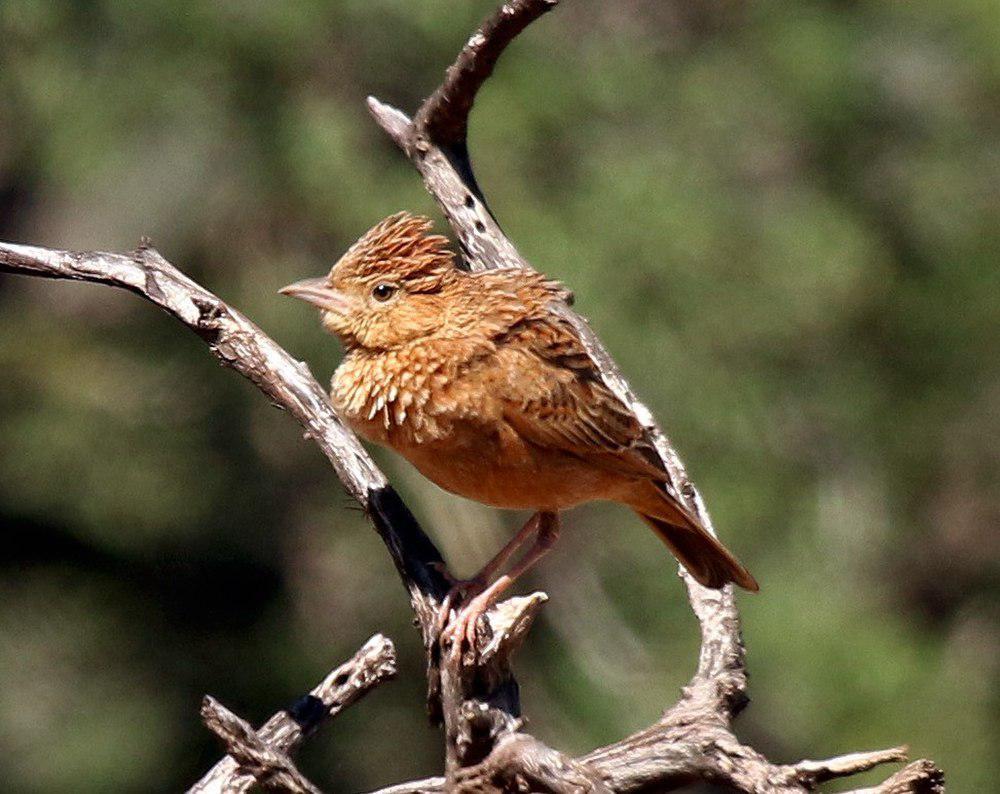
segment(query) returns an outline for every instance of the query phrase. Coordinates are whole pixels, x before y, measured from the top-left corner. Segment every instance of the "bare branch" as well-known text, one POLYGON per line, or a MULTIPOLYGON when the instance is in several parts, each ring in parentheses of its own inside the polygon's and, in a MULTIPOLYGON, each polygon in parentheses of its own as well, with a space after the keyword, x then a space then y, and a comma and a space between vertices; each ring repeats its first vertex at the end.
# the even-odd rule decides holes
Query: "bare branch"
POLYGON ((278 406, 291 412, 316 442, 333 465, 345 487, 367 508, 372 492, 387 488, 388 483, 354 435, 344 428, 334 413, 325 393, 302 362, 296 361, 247 318, 172 266, 154 249, 146 245, 128 254, 97 252, 74 252, 0 243, 0 270, 46 277, 87 281, 112 285, 137 293, 171 314, 202 337, 219 360, 251 380, 278 406))
POLYGON ((448 790, 461 792, 514 791, 551 792, 555 794, 609 794, 612 790, 606 784, 599 769, 579 760, 574 760, 546 746, 533 737, 523 733, 508 733, 501 737, 489 757, 480 764, 458 769, 449 788, 444 777, 429 778, 380 789, 372 794, 429 794, 448 790))
MULTIPOLYGON (((511 36, 550 7, 550 3, 526 2, 503 5, 479 28, 449 71, 442 86, 419 109, 411 123, 403 113, 369 97, 368 106, 375 119, 407 154, 424 179, 425 186, 437 200, 459 241, 471 270, 514 267, 530 268, 494 219, 475 180, 465 144, 465 133, 475 93, 491 69, 495 58, 476 67, 478 53, 499 53, 510 42, 511 36), (508 19, 517 15, 517 24, 508 19), (500 36, 494 45, 491 36, 500 36)), ((725 710, 727 718, 735 715, 746 702, 746 678, 739 617, 731 586, 717 592, 701 586, 681 570, 693 609, 702 629, 702 647, 698 668, 688 687, 689 696, 725 710)), ((714 532, 711 519, 698 492, 688 478, 679 456, 653 419, 650 411, 640 402, 588 323, 568 306, 560 306, 559 310, 576 328, 608 387, 637 413, 659 453, 670 476, 669 487, 697 513, 705 526, 714 532)))
MULTIPOLYGON (((522 732, 518 689, 509 665, 544 599, 543 593, 511 600, 490 611, 471 652, 442 654, 436 634, 437 612, 448 585, 440 555, 354 436, 337 420, 324 391, 301 362, 297 362, 241 314, 182 274, 146 245, 131 254, 82 253, 0 244, 0 270, 109 284, 137 292, 176 317, 204 338, 218 359, 252 380, 277 405, 291 412, 328 457, 346 487, 364 507, 382 537, 407 588, 422 631, 428 666, 429 705, 445 722, 447 778, 431 778, 382 790, 394 794, 439 790, 666 791, 699 779, 746 791, 793 792, 813 790, 820 782, 905 758, 904 748, 778 766, 736 738, 730 723, 746 702, 746 670, 739 615, 731 587, 716 592, 702 587, 681 571, 691 606, 701 625, 702 644, 697 668, 680 699, 657 723, 574 761, 522 732)), ((442 84, 415 114, 415 120, 371 97, 367 102, 374 118, 411 159, 454 230, 470 270, 529 266, 497 224, 473 175, 465 138, 474 97, 505 47, 525 26, 555 5, 554 0, 511 0, 487 19, 459 55, 442 84)), ((274 785, 276 780, 296 791, 315 790, 300 776, 286 753, 316 726, 293 708, 286 719, 277 714, 259 733, 210 699, 206 704, 214 723, 234 746, 235 759, 225 759, 215 768, 246 766, 274 785)), ((677 454, 584 320, 565 305, 556 308, 577 328, 606 385, 635 411, 661 456, 672 488, 711 530, 711 518, 677 454)), ((943 790, 943 774, 930 762, 917 760, 868 793, 935 792, 943 790)), ((334 703, 318 696, 324 717, 337 709, 334 703)))
POLYGON ((877 787, 860 789, 846 794, 945 794, 945 784, 944 773, 932 762, 926 759, 920 759, 909 764, 877 787))
MULTIPOLYGON (((638 736, 571 762, 574 768, 565 775, 578 783, 577 791, 608 790, 621 794, 673 791, 700 780, 745 792, 807 792, 816 790, 819 782, 861 772, 883 763, 906 760, 901 748, 849 755, 823 762, 806 761, 786 766, 772 764, 758 752, 739 743, 726 731, 712 732, 696 726, 653 727, 644 731, 644 742, 638 736)), ((512 733, 519 741, 506 744, 506 737, 485 763, 461 771, 458 779, 472 790, 518 790, 516 784, 529 779, 534 791, 558 791, 559 775, 532 774, 530 770, 563 769, 567 759, 528 736, 512 733), (558 758, 556 765, 549 759, 558 758)), ((921 759, 906 766, 877 787, 856 790, 846 794, 944 794, 944 774, 932 762, 921 759)), ((427 794, 446 791, 445 778, 438 777, 392 786, 372 794, 427 794)))
MULTIPOLYGON (((241 769, 268 790, 289 792, 293 794, 322 794, 319 790, 305 778, 288 756, 270 745, 247 723, 210 696, 205 696, 201 711, 206 726, 222 739, 230 756, 235 759, 241 769)), ((226 792, 239 790, 226 788, 226 792)))
POLYGON ((290 412, 327 456, 345 487, 363 507, 382 538, 409 593, 411 603, 424 628, 425 646, 433 644, 434 615, 449 585, 444 575, 441 555, 354 435, 338 420, 327 395, 304 363, 293 358, 249 319, 175 268, 147 244, 128 254, 100 252, 76 252, 0 243, 0 271, 105 284, 127 289, 156 304, 204 338, 215 357, 252 381, 275 405, 290 412))
POLYGON ((451 224, 467 261, 472 268, 530 267, 499 227, 476 181, 469 158, 466 142, 468 116, 479 88, 491 74, 499 56, 511 41, 530 23, 554 7, 559 0, 509 0, 488 17, 471 37, 447 72, 444 81, 418 109, 413 122, 402 112, 372 97, 368 97, 368 107, 374 119, 410 158, 421 174, 428 190, 438 203, 451 224))
POLYGON ((424 185, 436 200, 453 229, 467 265, 472 269, 519 267, 529 267, 500 228, 488 206, 475 180, 464 143, 447 147, 440 146, 421 136, 408 117, 400 111, 370 96, 367 101, 369 110, 374 119, 407 154, 423 178, 424 185))
MULTIPOLYGON (((702 632, 698 666, 680 701, 654 725, 580 759, 586 769, 595 770, 613 791, 667 790, 699 778, 747 790, 811 790, 818 781, 876 764, 899 759, 900 750, 850 756, 826 762, 805 762, 793 767, 775 765, 736 739, 730 721, 747 704, 747 680, 739 614, 731 585, 717 591, 702 587, 681 568, 680 573, 702 632)), ((369 96, 367 105, 373 117, 410 159, 455 232, 469 269, 531 268, 498 225, 474 176, 466 142, 469 115, 478 89, 491 73, 497 57, 519 31, 555 4, 527 0, 505 4, 483 23, 446 73, 445 80, 410 120, 404 113, 369 96)), ((575 326, 606 385, 636 413, 661 457, 674 495, 686 503, 714 535, 711 517, 675 449, 628 384, 586 321, 566 305, 556 308, 575 326)), ((452 745, 475 731, 461 720, 472 718, 465 706, 445 694, 450 785, 457 785, 468 772, 484 785, 495 756, 460 752, 452 745), (455 756, 467 767, 456 771, 455 756)), ((502 726, 490 722, 487 733, 496 754, 505 746, 503 761, 507 768, 531 769, 552 751, 535 741, 506 744, 519 728, 519 720, 502 726)))
POLYGON ((791 767, 795 776, 804 783, 813 785, 837 778, 849 776, 869 770, 881 764, 908 760, 908 749, 905 745, 881 751, 852 753, 821 761, 802 760, 791 767))
MULTIPOLYGON (((375 635, 349 660, 332 671, 307 695, 299 699, 292 707, 274 714, 256 733, 262 742, 278 753, 290 754, 325 722, 356 702, 380 684, 395 677, 397 672, 395 649, 391 640, 381 635, 375 635)), ((248 791, 254 781, 254 775, 230 755, 221 760, 197 783, 188 790, 189 794, 215 794, 248 791)))
MULTIPOLYGON (((359 442, 337 417, 326 394, 303 363, 295 360, 249 319, 176 269, 147 244, 128 254, 64 251, 0 243, 0 271, 105 284, 126 289, 145 297, 195 331, 207 342, 213 354, 224 364, 246 376, 278 406, 286 409, 299 421, 329 459, 349 492, 361 503, 382 538, 407 589, 422 632, 428 663, 428 702, 433 719, 441 719, 437 614, 449 582, 440 554, 359 442)), ((544 596, 507 605, 499 604, 487 614, 487 621, 495 621, 502 639, 484 664, 476 653, 456 661, 452 668, 456 704, 474 696, 488 705, 497 724, 515 725, 520 712, 518 688, 510 670, 510 659, 544 596)), ((493 635, 482 636, 483 648, 493 635)))
MULTIPOLYGON (((463 137, 475 94, 493 66, 474 68, 477 53, 500 53, 518 31, 554 5, 550 2, 530 1, 505 4, 483 23, 448 72, 444 82, 419 109, 412 122, 401 112, 369 96, 368 105, 374 118, 403 149, 424 178, 425 186, 438 202, 461 245, 470 269, 531 268, 495 221, 475 180, 463 137), (482 79, 456 79, 456 75, 472 72, 482 79), (447 106, 446 121, 440 118, 447 106), (501 36, 494 45, 491 36, 501 36)), ((733 715, 745 702, 746 680, 739 617, 731 587, 718 591, 702 587, 682 571, 690 601, 702 627, 702 650, 694 683, 712 680, 711 696, 721 698, 733 715)), ((641 403, 585 319, 565 306, 557 308, 577 329, 608 387, 633 409, 646 428, 670 476, 672 490, 697 513, 706 527, 714 533, 711 519, 701 497, 687 475, 682 461, 645 406, 641 403)))
POLYGON ((466 138, 469 114, 477 92, 483 83, 492 73, 499 56, 511 41, 528 25, 540 16, 554 8, 559 0, 511 0, 500 7, 469 40, 447 72, 444 81, 422 105, 416 116, 417 127, 425 130, 430 138, 439 145, 463 144, 466 138))
POLYGON ((520 647, 538 612, 548 598, 544 593, 537 592, 529 596, 511 598, 493 607, 486 615, 486 632, 480 627, 476 647, 465 652, 456 646, 440 660, 441 703, 445 729, 446 773, 454 776, 461 768, 478 764, 488 757, 503 737, 518 731, 521 726, 518 687, 511 668, 512 657, 520 647))
POLYGON ((490 755, 481 764, 460 769, 453 778, 456 791, 516 791, 549 792, 553 794, 610 794, 610 790, 596 769, 583 762, 572 759, 546 746, 530 735, 519 733, 508 733, 500 738, 490 755))

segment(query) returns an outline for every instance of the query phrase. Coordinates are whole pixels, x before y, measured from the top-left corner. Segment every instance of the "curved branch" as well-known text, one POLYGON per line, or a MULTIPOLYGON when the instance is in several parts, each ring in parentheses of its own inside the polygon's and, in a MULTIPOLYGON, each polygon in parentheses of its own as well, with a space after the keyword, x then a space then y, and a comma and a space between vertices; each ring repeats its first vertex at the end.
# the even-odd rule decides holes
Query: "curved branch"
MULTIPOLYGON (((659 722, 611 746, 601 748, 580 759, 587 769, 596 769, 613 791, 667 790, 699 778, 731 785, 744 790, 811 790, 819 780, 850 764, 778 766, 735 739, 730 722, 748 702, 744 645, 732 585, 717 591, 702 587, 680 567, 690 604, 700 624, 701 644, 698 665, 679 702, 669 709, 659 722)), ((543 0, 515 0, 498 8, 476 31, 447 72, 443 82, 412 117, 369 96, 367 104, 373 118, 410 159, 451 226, 470 270, 531 267, 498 225, 474 176, 467 146, 468 117, 478 90, 491 72, 500 53, 521 30, 556 4, 543 0)), ((674 447, 637 397, 585 319, 565 304, 556 308, 575 326, 606 385, 636 413, 654 444, 669 475, 669 488, 696 513, 704 526, 716 534, 709 513, 674 447)), ((536 744, 521 746, 519 763, 528 767, 548 750, 536 744)), ((858 756, 873 764, 900 759, 900 749, 858 756)), ((503 737, 495 738, 496 753, 503 737)), ((458 780, 449 772, 452 785, 458 780)))
POLYGON ((500 55, 510 42, 528 25, 542 15, 554 8, 559 0, 512 0, 499 8, 472 36, 447 71, 444 81, 422 105, 416 116, 416 125, 427 133, 430 138, 440 145, 463 144, 466 138, 469 114, 479 88, 489 78, 500 55))
POLYGON ((176 318, 204 339, 221 363, 236 370, 253 382, 279 407, 288 410, 303 426, 333 465, 345 487, 366 508, 370 493, 387 487, 389 483, 353 434, 344 427, 334 413, 325 392, 315 380, 304 364, 295 360, 246 317, 171 265, 145 239, 137 250, 126 253, 60 251, 31 246, 0 243, 0 271, 105 284, 129 290, 145 298, 176 318))
POLYGON ((218 360, 251 380, 276 406, 290 412, 330 461, 343 485, 363 507, 385 543, 407 589, 416 614, 432 616, 450 584, 442 572, 442 557, 358 440, 338 419, 325 392, 302 361, 297 361, 248 318, 178 270, 145 241, 135 251, 125 254, 102 252, 74 252, 0 242, 0 271, 104 284, 126 289, 148 299, 202 337, 218 360))
MULTIPOLYGON (((344 485, 363 507, 385 544, 407 590, 423 636, 428 668, 428 705, 433 721, 442 721, 442 682, 449 684, 445 693, 456 709, 470 700, 480 703, 497 729, 514 727, 520 712, 519 690, 510 668, 511 660, 544 597, 517 598, 497 605, 486 614, 497 630, 481 637, 480 645, 471 655, 453 660, 449 675, 441 677, 437 627, 439 608, 451 584, 440 553, 359 442, 337 417, 326 394, 304 363, 294 359, 249 319, 175 268, 146 243, 131 253, 76 252, 0 243, 0 271, 43 277, 85 281, 118 287, 138 294, 166 311, 201 336, 217 359, 251 380, 276 406, 289 411, 328 457, 344 485)), ((454 741, 449 752, 456 757, 454 741)))
MULTIPOLYGON (((39 276, 92 281, 129 289, 154 302, 203 337, 219 360, 252 380, 275 404, 290 411, 322 449, 349 491, 359 500, 380 533, 407 588, 424 637, 432 713, 444 703, 448 776, 392 787, 388 792, 509 789, 514 786, 551 791, 666 791, 700 778, 746 791, 809 791, 822 781, 905 758, 904 748, 790 765, 775 765, 751 747, 741 744, 731 729, 732 719, 746 703, 745 658, 738 613, 731 587, 709 591, 681 572, 703 638, 698 665, 681 698, 656 724, 574 761, 521 732, 517 689, 509 663, 545 597, 540 594, 506 602, 493 610, 473 652, 441 658, 435 630, 438 606, 449 585, 440 555, 354 436, 339 422, 324 391, 310 373, 240 313, 178 271, 146 244, 130 254, 84 253, 0 244, 0 270, 39 276)), ((494 13, 468 42, 441 85, 411 119, 373 98, 367 101, 373 117, 410 158, 455 231, 470 270, 529 266, 497 224, 474 178, 465 141, 469 115, 476 93, 505 47, 528 24, 555 5, 555 0, 512 0, 494 13)), ((711 530, 711 518, 671 444, 638 399, 584 319, 565 306, 557 308, 576 326, 607 386, 635 411, 658 450, 670 479, 669 484, 711 530)), ((915 761, 870 793, 943 791, 943 776, 932 763, 915 761)), ((250 746, 262 734, 227 720, 250 746)), ((279 754, 272 765, 291 775, 292 769, 279 754)))
MULTIPOLYGON (((503 5, 484 22, 448 70, 443 84, 424 103, 411 121, 401 112, 369 96, 368 105, 373 117, 410 158, 456 234, 471 270, 502 268, 531 268, 495 221, 474 178, 465 140, 469 114, 477 90, 514 34, 555 5, 551 2, 526 0, 503 5)), ((702 641, 698 668, 688 687, 691 696, 706 700, 706 707, 724 709, 728 718, 734 717, 746 702, 746 671, 739 616, 731 585, 718 592, 701 586, 681 568, 680 574, 687 588, 689 600, 701 627, 702 641)), ((585 319, 566 305, 556 307, 577 330, 606 385, 636 413, 658 451, 670 478, 669 487, 698 515, 705 527, 715 534, 711 518, 698 491, 689 478, 679 456, 648 410, 640 401, 585 319)))

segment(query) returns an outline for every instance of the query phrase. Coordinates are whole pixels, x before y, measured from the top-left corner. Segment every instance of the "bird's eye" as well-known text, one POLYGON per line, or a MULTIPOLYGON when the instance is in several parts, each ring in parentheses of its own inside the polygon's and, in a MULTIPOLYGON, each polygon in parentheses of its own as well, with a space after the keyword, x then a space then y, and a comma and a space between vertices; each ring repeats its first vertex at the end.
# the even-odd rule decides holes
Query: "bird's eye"
POLYGON ((378 301, 383 302, 388 300, 396 292, 396 288, 394 285, 386 283, 379 283, 372 289, 372 296, 378 301))

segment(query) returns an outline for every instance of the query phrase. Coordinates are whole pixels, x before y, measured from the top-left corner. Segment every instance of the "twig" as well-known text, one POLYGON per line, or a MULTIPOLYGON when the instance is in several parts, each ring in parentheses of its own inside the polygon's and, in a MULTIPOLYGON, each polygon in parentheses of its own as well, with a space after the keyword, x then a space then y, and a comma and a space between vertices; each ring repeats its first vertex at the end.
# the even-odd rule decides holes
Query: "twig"
MULTIPOLYGON (((267 742, 245 721, 230 711, 212 697, 205 695, 200 713, 206 726, 222 739, 226 746, 229 756, 235 759, 240 769, 268 790, 289 792, 293 794, 321 794, 318 788, 305 778, 285 752, 276 749, 267 742)), ((226 792, 240 790, 233 788, 224 788, 226 792)))
POLYGON ((852 753, 821 761, 804 760, 792 765, 791 772, 799 780, 806 784, 813 785, 841 777, 849 776, 872 769, 881 764, 908 760, 908 749, 906 745, 881 751, 871 752, 852 753))
MULTIPOLYGON (((747 702, 745 656, 738 613, 731 585, 718 591, 704 588, 681 569, 689 600, 701 628, 701 649, 698 666, 682 697, 658 723, 581 759, 585 769, 596 770, 614 791, 665 790, 698 778, 729 784, 745 790, 781 789, 806 790, 835 768, 830 761, 822 769, 805 764, 792 768, 773 765, 753 749, 739 743, 731 729, 731 721, 747 702)), ((498 8, 471 37, 440 85, 409 120, 406 114, 369 96, 369 113, 411 160, 454 231, 470 270, 531 267, 499 227, 474 176, 466 141, 469 115, 479 88, 491 73, 499 55, 521 30, 555 5, 555 0, 513 0, 498 8)), ((637 414, 669 475, 668 487, 696 513, 704 526, 715 533, 707 508, 672 445, 628 384, 586 321, 566 305, 557 308, 576 328, 607 386, 637 414)), ((502 767, 523 769, 539 765, 551 750, 533 740, 515 745, 506 744, 520 723, 511 721, 490 735, 496 753, 506 746, 502 767), (512 758, 511 746, 520 754, 512 758)), ((445 714, 449 761, 462 755, 453 744, 470 732, 461 722, 469 716, 451 698, 445 714)), ((461 763, 479 770, 489 767, 493 757, 466 756, 461 763)), ((898 751, 861 755, 874 763, 898 759, 898 751)), ((466 779, 449 764, 447 777, 451 787, 460 787, 466 779)), ((444 671, 445 677, 460 679, 461 672, 444 671)))
POLYGON ((512 0, 503 5, 485 21, 469 40, 447 71, 444 81, 422 105, 415 117, 417 129, 425 131, 430 139, 439 145, 464 145, 467 133, 468 117, 478 89, 489 78, 500 55, 510 42, 530 23, 556 6, 559 0, 512 0))
MULTIPOLYGON (((906 757, 902 748, 792 765, 775 765, 735 737, 730 722, 746 702, 746 670, 739 616, 730 587, 717 592, 703 588, 682 572, 689 600, 701 626, 702 644, 697 668, 681 698, 656 724, 574 761, 521 732, 520 705, 509 662, 544 598, 540 595, 508 601, 492 611, 472 653, 441 656, 434 630, 438 608, 448 585, 439 553, 352 434, 337 420, 324 391, 301 362, 297 362, 241 314, 183 275, 147 245, 130 254, 80 253, 0 243, 0 269, 31 275, 92 281, 129 289, 152 301, 199 333, 220 360, 252 380, 274 403, 289 410, 326 454, 347 488, 364 507, 382 537, 407 588, 422 631, 428 662, 429 701, 433 712, 444 704, 448 777, 423 780, 386 789, 393 794, 447 789, 639 792, 670 790, 698 778, 746 791, 808 791, 824 780, 906 757)), ((469 113, 476 93, 505 47, 523 28, 553 6, 556 0, 512 0, 495 12, 469 41, 441 86, 418 111, 414 120, 371 97, 367 102, 374 118, 411 159, 455 231, 470 270, 529 266, 499 227, 475 181, 465 141, 469 113)), ((660 454, 673 489, 711 530, 711 519, 674 449, 633 393, 585 321, 565 305, 559 309, 577 328, 607 385, 636 412, 660 454)), ((231 714, 227 730, 257 752, 241 759, 266 778, 274 767, 307 792, 312 784, 294 777, 294 766, 281 748, 231 714)), ((892 793, 942 790, 943 776, 933 764, 923 760, 912 763, 870 792, 892 793)))
MULTIPOLYGON (((395 677, 397 672, 395 649, 390 639, 376 634, 349 660, 329 673, 320 684, 290 707, 275 714, 255 733, 262 741, 277 753, 290 754, 325 722, 356 702, 380 684, 395 677)), ((206 775, 188 790, 188 794, 214 794, 242 792, 248 790, 254 782, 254 774, 230 755, 220 760, 206 775)))
POLYGON ((845 794, 943 794, 945 790, 945 784, 944 773, 932 762, 926 759, 920 759, 909 764, 878 786, 872 788, 858 789, 845 794))

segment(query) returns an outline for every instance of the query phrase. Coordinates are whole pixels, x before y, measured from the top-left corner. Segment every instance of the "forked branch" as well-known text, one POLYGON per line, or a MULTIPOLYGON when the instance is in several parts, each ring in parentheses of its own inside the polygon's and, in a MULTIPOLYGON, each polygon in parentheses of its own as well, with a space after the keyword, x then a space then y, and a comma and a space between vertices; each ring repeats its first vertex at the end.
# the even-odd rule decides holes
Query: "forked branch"
POLYGON ((274 714, 257 732, 210 697, 206 696, 201 713, 206 725, 226 743, 228 754, 188 790, 190 794, 234 794, 249 790, 255 781, 264 777, 273 782, 295 778, 296 771, 289 757, 305 739, 342 711, 355 703, 380 684, 395 677, 397 672, 395 648, 390 640, 381 635, 375 635, 349 660, 329 673, 322 682, 290 707, 274 714))
MULTIPOLYGON (((228 752, 227 758, 232 759, 239 773, 258 783, 265 789, 288 792, 292 794, 321 794, 318 788, 301 773, 289 756, 269 743, 245 721, 230 711, 212 697, 205 696, 201 710, 201 714, 206 726, 223 741, 228 752)), ((228 784, 221 791, 239 791, 239 787, 228 784)))
MULTIPOLYGON (((365 509, 382 538, 405 585, 420 626, 427 655, 429 700, 432 715, 445 721, 447 778, 433 778, 384 789, 382 794, 439 790, 640 792, 669 790, 700 779, 747 791, 808 792, 824 781, 907 758, 903 748, 788 765, 774 764, 735 737, 731 722, 746 703, 746 668, 739 616, 731 588, 707 590, 681 571, 690 602, 702 630, 698 667, 679 700, 653 726, 573 760, 524 733, 510 662, 544 600, 543 594, 508 600, 488 614, 488 626, 467 654, 441 654, 435 628, 438 609, 449 582, 439 553, 354 436, 338 420, 325 393, 303 363, 295 360, 242 314, 181 273, 146 244, 128 254, 60 251, 0 243, 0 270, 45 277, 91 281, 124 288, 145 297, 198 333, 221 362, 246 376, 278 406, 288 410, 327 456, 347 489, 365 509)), ((468 117, 476 94, 505 48, 522 29, 554 6, 557 0, 512 0, 499 8, 471 38, 439 87, 411 119, 401 112, 369 97, 370 113, 413 162, 454 230, 469 268, 530 267, 497 224, 473 175, 466 144, 468 117)), ((292 710, 277 715, 258 731, 210 700, 205 711, 236 757, 225 757, 193 790, 240 791, 253 780, 289 791, 313 791, 287 755, 311 730, 292 710)), ((672 446, 635 395, 585 321, 566 306, 558 308, 577 327, 607 385, 638 414, 659 451, 674 490, 711 530, 710 516, 672 446)), ((912 762, 872 791, 884 794, 943 791, 943 776, 930 761, 912 762)), ((325 716, 335 712, 336 704, 313 690, 325 716)), ((347 686, 336 670, 325 683, 347 686)), ((371 686, 388 675, 373 675, 371 686)))
MULTIPOLYGON (((738 612, 731 585, 717 592, 703 587, 680 568, 691 606, 701 626, 701 650, 697 668, 680 701, 655 725, 581 759, 616 791, 661 790, 698 778, 723 783, 745 790, 809 790, 822 780, 867 769, 878 763, 905 759, 905 752, 898 750, 859 754, 825 763, 802 762, 794 767, 773 765, 754 750, 739 743, 731 729, 731 721, 747 703, 745 655, 738 612)), ((471 271, 498 268, 531 268, 497 223, 476 180, 467 148, 468 116, 480 87, 492 72, 497 58, 518 32, 556 5, 557 0, 510 0, 495 11, 471 37, 439 86, 410 119, 405 114, 369 96, 368 105, 372 116, 413 163, 453 229, 471 271)), ((699 517, 703 525, 715 534, 709 513, 675 449, 653 419, 648 409, 640 402, 586 321, 566 305, 558 308, 577 328, 606 385, 636 413, 653 441, 670 476, 669 486, 699 517)), ((519 749, 526 756, 545 751, 533 744, 519 749)), ((507 767, 531 766, 531 758, 523 757, 518 765, 508 761, 507 767)))

